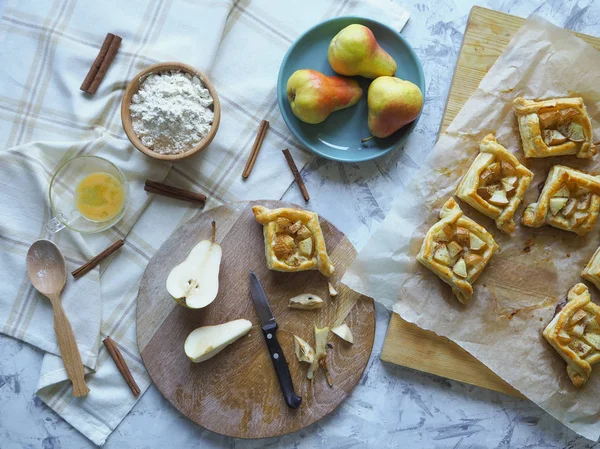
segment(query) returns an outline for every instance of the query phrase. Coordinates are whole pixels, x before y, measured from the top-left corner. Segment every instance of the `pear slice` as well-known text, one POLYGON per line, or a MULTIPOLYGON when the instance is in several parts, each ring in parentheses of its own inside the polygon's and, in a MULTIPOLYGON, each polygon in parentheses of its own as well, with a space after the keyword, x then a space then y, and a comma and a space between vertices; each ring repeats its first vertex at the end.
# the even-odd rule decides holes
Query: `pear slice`
POLYGON ((315 356, 315 352, 313 348, 304 340, 298 336, 294 335, 294 340, 295 354, 298 360, 301 362, 313 363, 315 356))
POLYGON ((552 215, 557 215, 560 210, 564 207, 569 200, 568 198, 558 198, 554 197, 549 200, 549 204, 552 215))
POLYGON ((479 250, 485 246, 485 242, 483 240, 473 233, 470 233, 470 244, 469 246, 471 250, 475 250, 475 251, 479 250))
POLYGON ((189 357, 192 362, 197 363, 207 360, 220 352, 226 347, 248 333, 252 326, 251 321, 244 319, 239 319, 217 325, 207 326, 200 327, 191 332, 185 341, 184 346, 185 354, 189 357))
POLYGON ((307 373, 307 378, 312 380, 319 365, 322 367, 325 372, 326 377, 329 387, 333 385, 332 379, 328 370, 326 362, 328 337, 330 329, 329 327, 319 328, 315 324, 314 328, 316 353, 315 358, 310 367, 307 373))
POLYGON ((317 309, 322 307, 324 303, 323 299, 313 294, 305 293, 292 298, 289 300, 288 307, 291 308, 307 310, 317 309))
POLYGON ((337 297, 338 293, 337 291, 334 287, 329 281, 328 284, 328 290, 330 297, 334 298, 337 297))
POLYGON ((216 223, 212 221, 212 239, 199 242, 191 251, 185 260, 171 270, 166 282, 166 288, 169 293, 180 305, 193 309, 203 308, 213 302, 217 295, 219 286, 219 273, 222 254, 221 246, 215 242, 216 230, 216 223))
POLYGON ((492 204, 500 206, 504 206, 508 204, 508 199, 505 191, 503 190, 496 190, 488 201, 492 204))
POLYGON ((333 333, 342 339, 352 344, 354 343, 353 335, 350 329, 347 325, 348 324, 344 323, 331 329, 332 334, 333 333))

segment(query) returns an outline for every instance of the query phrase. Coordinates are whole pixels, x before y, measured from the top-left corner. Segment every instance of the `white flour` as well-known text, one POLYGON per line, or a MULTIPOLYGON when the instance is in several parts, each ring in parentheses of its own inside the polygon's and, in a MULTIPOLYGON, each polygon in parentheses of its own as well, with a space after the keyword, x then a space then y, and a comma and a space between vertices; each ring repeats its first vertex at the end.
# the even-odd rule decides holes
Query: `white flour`
POLYGON ((137 93, 133 95, 130 110, 134 130, 144 145, 156 152, 162 154, 175 154, 185 152, 199 143, 210 131, 213 120, 213 112, 210 108, 213 104, 213 99, 198 77, 183 72, 165 72, 158 74, 151 74, 142 83, 137 93))

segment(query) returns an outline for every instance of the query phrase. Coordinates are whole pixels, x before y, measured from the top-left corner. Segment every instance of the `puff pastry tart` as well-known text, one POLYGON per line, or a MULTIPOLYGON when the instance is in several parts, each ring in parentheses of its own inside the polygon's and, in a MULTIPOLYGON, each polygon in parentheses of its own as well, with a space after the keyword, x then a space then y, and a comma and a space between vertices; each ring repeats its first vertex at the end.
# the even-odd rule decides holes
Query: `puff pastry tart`
POLYGON ((578 283, 570 289, 566 303, 556 314, 543 332, 543 336, 554 348, 567 363, 567 373, 573 384, 577 387, 582 386, 589 378, 592 370, 591 366, 600 360, 600 307, 591 301, 588 288, 582 283, 578 283))
POLYGON ((294 272, 310 270, 318 270, 324 275, 328 277, 334 273, 334 266, 327 253, 324 239, 317 214, 309 211, 290 208, 269 209, 262 206, 255 206, 251 208, 257 221, 263 225, 263 229, 265 244, 265 251, 268 268, 276 271, 289 272, 294 272))
POLYGON ((579 158, 590 158, 597 152, 593 140, 591 124, 582 98, 564 98, 535 101, 518 97, 513 102, 514 111, 517 116, 524 153, 526 158, 538 158, 567 155, 575 155, 579 158))
POLYGON ((579 235, 584 235, 592 230, 597 220, 600 207, 600 177, 590 175, 565 166, 557 165, 551 168, 538 201, 529 205, 523 214, 522 223, 530 227, 540 227, 546 223, 557 228, 573 232, 579 235))
POLYGON ((454 199, 450 198, 446 201, 439 214, 440 220, 431 227, 427 233, 417 256, 417 260, 451 286, 454 294, 460 302, 465 304, 469 302, 473 293, 472 284, 480 275, 495 251, 499 249, 491 234, 484 228, 472 220, 464 216, 462 211, 454 199))
POLYGON ((514 232, 515 226, 513 218, 533 177, 533 173, 520 163, 518 159, 505 148, 497 142, 494 134, 488 134, 480 144, 480 152, 461 181, 456 191, 456 196, 480 212, 494 219, 498 228, 502 231, 508 233, 514 232))
POLYGON ((594 254, 584 269, 581 276, 585 279, 591 282, 600 290, 600 246, 594 254))

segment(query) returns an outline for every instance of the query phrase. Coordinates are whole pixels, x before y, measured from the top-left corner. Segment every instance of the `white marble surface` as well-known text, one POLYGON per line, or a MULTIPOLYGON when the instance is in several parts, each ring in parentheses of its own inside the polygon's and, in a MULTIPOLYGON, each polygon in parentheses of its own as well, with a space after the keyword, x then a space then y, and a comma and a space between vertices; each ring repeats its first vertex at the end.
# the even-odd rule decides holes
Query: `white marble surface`
MULTIPOLYGON (((389 447, 514 448, 587 448, 599 446, 574 434, 530 402, 511 398, 501 394, 381 362, 379 357, 389 319, 387 311, 377 307, 377 333, 373 353, 365 374, 350 397, 332 415, 297 433, 279 438, 248 441, 223 437, 204 430, 180 414, 152 387, 106 442, 106 448, 251 448, 276 447, 312 448, 389 447)), ((375 162, 347 165, 316 159, 303 171, 311 197, 310 207, 332 221, 359 247, 383 218, 391 203, 414 173, 419 162, 434 143, 469 12, 473 3, 468 0, 425 0, 414 4, 405 3, 412 16, 403 33, 413 45, 422 61, 427 81, 427 100, 421 121, 402 151, 375 162)), ((45 449, 90 448, 94 446, 47 407, 33 395, 43 354, 28 345, 0 335, 0 449, 40 448, 45 449)), ((580 32, 599 35, 600 2, 591 0, 509 1, 493 2, 489 0, 479 4, 523 17, 535 12, 557 24, 580 32)), ((282 198, 302 204, 302 199, 296 186, 292 186, 282 198)))

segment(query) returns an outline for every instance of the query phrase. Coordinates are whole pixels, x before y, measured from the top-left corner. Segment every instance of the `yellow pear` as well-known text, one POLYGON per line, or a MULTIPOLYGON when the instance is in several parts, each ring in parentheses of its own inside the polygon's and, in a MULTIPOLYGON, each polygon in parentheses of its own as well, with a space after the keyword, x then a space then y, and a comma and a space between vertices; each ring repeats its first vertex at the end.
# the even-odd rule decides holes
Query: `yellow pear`
POLYGON ((369 87, 368 92, 368 126, 370 131, 373 136, 381 138, 387 137, 417 118, 422 108, 423 102, 423 97, 420 89, 414 83, 394 77, 384 76, 374 80, 369 87))
POLYGON ((395 74, 397 67, 395 60, 379 45, 373 33, 368 27, 357 24, 353 24, 346 27, 337 34, 332 40, 328 49, 328 56, 329 62, 334 71, 342 75, 351 76, 356 75, 372 79, 382 76, 391 76, 395 74))
POLYGON ((362 95, 362 90, 357 81, 337 76, 327 76, 317 71, 308 69, 302 69, 293 73, 287 81, 287 96, 293 113, 302 121, 311 124, 322 123, 332 112, 350 107, 358 103, 362 95))

